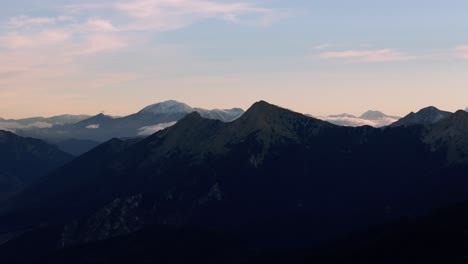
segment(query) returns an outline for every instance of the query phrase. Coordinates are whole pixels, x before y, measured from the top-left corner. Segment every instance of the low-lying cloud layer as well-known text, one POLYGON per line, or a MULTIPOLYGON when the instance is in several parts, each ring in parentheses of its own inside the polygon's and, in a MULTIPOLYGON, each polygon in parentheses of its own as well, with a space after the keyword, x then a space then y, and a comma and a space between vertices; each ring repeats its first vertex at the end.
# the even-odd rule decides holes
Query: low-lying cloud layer
POLYGON ((399 117, 388 116, 384 116, 377 118, 367 119, 362 117, 358 117, 351 115, 345 114, 340 115, 324 116, 315 117, 317 118, 337 125, 354 127, 363 126, 382 127, 387 126, 399 120, 399 117))
POLYGON ((5 130, 14 132, 15 131, 19 129, 39 128, 50 128, 54 125, 46 122, 36 122, 29 124, 21 124, 17 122, 13 121, 0 121, 0 130, 5 130))
POLYGON ((178 122, 171 122, 169 123, 163 123, 152 126, 146 126, 139 129, 138 135, 143 136, 148 136, 153 134, 159 131, 163 130, 176 124, 178 122))
POLYGON ((99 129, 100 128, 100 124, 92 124, 85 127, 88 129, 99 129))

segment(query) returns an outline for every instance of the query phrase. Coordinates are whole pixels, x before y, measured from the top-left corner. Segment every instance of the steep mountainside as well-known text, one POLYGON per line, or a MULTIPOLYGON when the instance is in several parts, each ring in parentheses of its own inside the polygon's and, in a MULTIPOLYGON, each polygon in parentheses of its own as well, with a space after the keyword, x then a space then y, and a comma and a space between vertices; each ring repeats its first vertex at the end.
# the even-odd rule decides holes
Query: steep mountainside
POLYGON ((100 142, 89 140, 65 139, 67 140, 65 140, 61 141, 54 144, 57 148, 67 153, 71 154, 75 156, 79 156, 85 153, 101 144, 100 142))
POLYGON ((462 110, 460 110, 453 114, 433 126, 425 137, 425 141, 432 146, 433 150, 444 150, 447 154, 447 162, 453 164, 464 164, 468 162, 468 113, 462 110))
POLYGON ((0 201, 17 192, 41 176, 62 165, 67 161, 71 160, 71 156, 42 141, 30 138, 22 138, 10 132, 0 131, 0 201))
POLYGON ((370 264, 379 263, 388 264, 399 263, 404 264, 423 263, 428 264, 451 263, 466 263, 467 258, 466 249, 468 238, 466 231, 468 227, 468 204, 464 203, 441 210, 422 218, 415 220, 397 222, 376 228, 367 232, 358 233, 322 247, 308 249, 294 254, 265 258, 263 263, 309 263, 340 264, 351 263, 370 264))
MULTIPOLYGON (((447 148, 438 148, 426 139, 440 129, 436 126, 417 126, 377 129, 370 127, 342 127, 286 110, 264 102, 258 102, 237 120, 229 123, 205 119, 195 112, 188 115, 173 126, 144 139, 128 141, 114 139, 98 147, 51 174, 13 199, 1 208, 0 227, 5 231, 28 227, 53 228, 48 234, 54 250, 134 233, 151 226, 215 229, 236 235, 243 241, 249 241, 249 248, 261 250, 294 250, 326 242, 338 236, 403 218, 414 218, 442 206, 468 199, 467 163, 460 162, 455 165, 447 162, 447 148)), ((449 127, 461 128, 465 118, 455 118, 449 127)))

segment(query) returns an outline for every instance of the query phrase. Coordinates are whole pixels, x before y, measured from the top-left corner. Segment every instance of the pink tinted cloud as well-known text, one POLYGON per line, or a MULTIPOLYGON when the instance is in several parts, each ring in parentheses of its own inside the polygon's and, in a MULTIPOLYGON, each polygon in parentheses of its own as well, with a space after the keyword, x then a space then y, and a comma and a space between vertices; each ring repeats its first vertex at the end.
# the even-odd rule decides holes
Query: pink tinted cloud
POLYGON ((243 23, 250 19, 252 22, 262 26, 266 26, 283 17, 285 15, 275 10, 256 6, 250 3, 242 2, 236 2, 230 3, 207 0, 132 0, 116 4, 115 9, 125 14, 134 20, 127 26, 127 30, 145 30, 164 31, 176 29, 184 27, 201 20, 213 18, 228 21, 234 23, 243 23), (248 16, 251 17, 246 20, 242 19, 248 16))
POLYGON ((410 56, 406 55, 401 52, 397 50, 391 49, 377 49, 375 50, 350 50, 331 52, 325 52, 318 55, 317 57, 322 59, 331 60, 344 60, 350 62, 388 62, 405 61, 415 59, 415 57, 410 56))
POLYGON ((8 22, 8 26, 14 28, 29 27, 44 25, 50 25, 54 24, 58 22, 69 22, 74 20, 73 18, 68 16, 48 17, 31 17, 23 15, 12 17, 11 17, 8 22))
POLYGON ((8 25, 12 27, 21 27, 31 25, 54 24, 56 20, 55 18, 45 17, 32 17, 21 15, 22 16, 18 16, 10 18, 8 25))
POLYGON ((468 59, 468 45, 462 45, 457 47, 456 46, 456 51, 459 57, 464 59, 468 59))
POLYGON ((116 50, 125 48, 128 44, 121 39, 111 35, 102 35, 96 34, 98 35, 93 35, 88 37, 85 43, 77 50, 77 54, 82 55, 87 54, 91 54, 108 51, 116 50))
POLYGON ((29 34, 16 32, 11 32, 0 38, 0 44, 2 44, 8 48, 13 49, 19 49, 24 48, 28 49, 57 44, 57 43, 61 43, 69 39, 72 36, 67 31, 58 29, 53 29, 49 30, 44 30, 38 33, 33 34, 29 34))
POLYGON ((94 31, 102 31, 113 32, 118 30, 112 23, 111 21, 106 20, 98 18, 94 18, 88 20, 83 27, 84 29, 94 31))
POLYGON ((230 19, 237 14, 246 13, 254 13, 267 11, 267 9, 255 7, 253 5, 246 3, 218 3, 213 1, 199 0, 135 0, 124 2, 126 3, 117 4, 117 9, 125 12, 132 16, 139 17, 146 17, 165 14, 192 14, 207 15, 224 14, 230 19))

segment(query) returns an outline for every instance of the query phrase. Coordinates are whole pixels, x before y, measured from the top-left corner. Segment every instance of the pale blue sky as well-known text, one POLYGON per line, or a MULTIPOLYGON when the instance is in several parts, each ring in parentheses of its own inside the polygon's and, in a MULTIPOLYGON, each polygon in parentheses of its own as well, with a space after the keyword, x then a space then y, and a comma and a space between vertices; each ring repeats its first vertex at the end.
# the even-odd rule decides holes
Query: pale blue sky
POLYGON ((452 111, 468 106, 468 2, 459 0, 435 1, 322 0, 318 1, 278 0, 237 1, 233 0, 40 0, 16 0, 2 3, 0 11, 0 117, 11 118, 40 115, 47 116, 65 113, 79 113, 94 114, 104 110, 107 114, 122 115, 132 113, 149 104, 169 99, 175 99, 198 107, 213 108, 248 107, 254 102, 262 99, 301 112, 316 115, 343 113, 359 114, 369 109, 377 109, 395 115, 402 115, 428 105, 433 105, 452 111))

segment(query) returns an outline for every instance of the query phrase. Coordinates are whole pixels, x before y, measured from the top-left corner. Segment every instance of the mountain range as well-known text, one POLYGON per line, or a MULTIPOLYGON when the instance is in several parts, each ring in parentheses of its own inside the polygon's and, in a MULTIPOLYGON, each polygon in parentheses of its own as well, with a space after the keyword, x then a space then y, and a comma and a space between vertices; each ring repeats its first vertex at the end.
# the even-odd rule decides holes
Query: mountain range
MULTIPOLYGON (((176 123, 145 138, 112 139, 43 177, 20 193, 0 205, 0 233, 5 234, 0 250, 0 260, 32 262, 38 260, 53 263, 107 263, 141 261, 184 263, 188 261, 211 263, 254 263, 266 256, 289 256, 303 250, 323 246, 336 239, 405 219, 416 220, 435 210, 468 200, 468 112, 458 111, 434 122, 424 112, 411 115, 403 125, 374 128, 369 126, 343 127, 310 117, 262 101, 256 103, 235 121, 227 122, 204 118, 196 111, 186 114, 176 123), (187 242, 173 241, 182 236, 187 242)), ((81 125, 102 125, 110 119, 102 114, 81 125)), ((379 118, 377 113, 369 113, 365 118, 379 118)), ((158 106, 156 112, 164 110, 172 108, 158 106)), ((431 111, 430 116, 439 116, 439 111, 431 111)))
MULTIPOLYGON (((145 137, 173 125, 187 114, 194 112, 200 113, 202 117, 227 122, 231 122, 237 119, 245 112, 241 109, 237 108, 226 110, 217 109, 209 110, 198 108, 193 108, 183 103, 172 100, 147 106, 137 113, 123 117, 117 117, 100 114, 91 117, 84 115, 64 115, 48 118, 39 117, 16 120, 6 120, 0 119, 0 129, 11 131, 23 136, 42 139, 75 156, 85 153, 101 143, 114 138, 124 138, 145 137)), ((334 115, 316 118, 338 125, 355 127, 367 125, 374 127, 384 127, 390 125, 395 126, 413 124, 431 124, 452 113, 443 111, 434 107, 429 107, 417 113, 412 113, 402 119, 396 116, 390 116, 378 111, 368 111, 358 117, 348 114, 334 115)))
POLYGON ((85 115, 61 115, 57 116, 48 118, 40 117, 36 117, 21 119, 0 119, 0 129, 5 130, 15 131, 19 129, 42 128, 48 128, 59 125, 73 124, 86 119, 91 116, 85 115))
POLYGON ((160 130, 171 126, 188 114, 194 112, 198 112, 203 116, 210 119, 217 119, 225 122, 229 122, 236 119, 245 112, 241 109, 237 108, 226 110, 215 109, 213 110, 207 110, 199 108, 193 108, 185 104, 173 100, 159 103, 146 107, 137 113, 123 117, 113 117, 102 114, 82 119, 74 119, 79 122, 62 123, 53 125, 48 124, 43 126, 34 125, 23 126, 13 130, 14 132, 22 136, 32 137, 42 139, 57 145, 60 147, 67 146, 62 150, 75 154, 81 154, 91 149, 81 148, 82 149, 74 148, 75 144, 70 144, 70 139, 77 143, 80 141, 85 142, 80 146, 95 146, 105 141, 115 138, 128 138, 148 136, 160 130))

